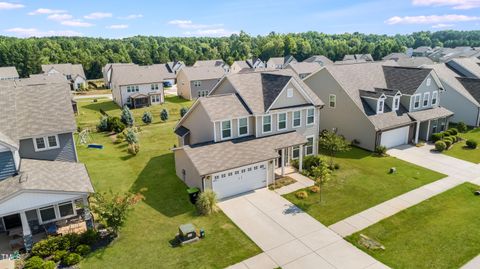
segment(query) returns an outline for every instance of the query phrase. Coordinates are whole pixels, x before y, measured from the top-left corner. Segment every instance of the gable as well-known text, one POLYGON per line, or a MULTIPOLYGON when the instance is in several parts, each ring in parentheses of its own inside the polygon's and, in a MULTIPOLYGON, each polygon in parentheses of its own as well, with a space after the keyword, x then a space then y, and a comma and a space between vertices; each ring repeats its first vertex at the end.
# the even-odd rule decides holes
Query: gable
POLYGON ((49 74, 56 74, 61 73, 57 71, 57 70, 53 68, 49 70, 48 73, 49 74))
POLYGON ((289 107, 299 106, 303 105, 310 104, 310 103, 303 95, 297 87, 296 85, 295 85, 291 82, 289 82, 284 89, 277 97, 275 101, 271 104, 271 109, 275 109, 289 107), (288 98, 288 92, 290 88, 292 91, 292 96, 288 98))
POLYGON ((433 73, 432 73, 428 75, 413 94, 422 94, 426 92, 430 92, 437 91, 438 89, 443 87, 442 85, 434 75, 433 77, 433 73), (430 81, 430 85, 427 85, 427 82, 430 81))
POLYGON ((214 95, 227 94, 238 93, 228 79, 225 78, 221 80, 210 93, 209 95, 214 95))

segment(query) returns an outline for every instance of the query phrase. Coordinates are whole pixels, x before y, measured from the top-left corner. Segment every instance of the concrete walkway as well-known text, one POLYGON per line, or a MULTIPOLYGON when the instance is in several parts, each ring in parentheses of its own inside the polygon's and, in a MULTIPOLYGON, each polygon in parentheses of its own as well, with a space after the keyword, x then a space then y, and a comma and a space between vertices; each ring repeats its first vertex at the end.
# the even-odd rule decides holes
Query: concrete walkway
POLYGON ((265 252, 230 267, 235 269, 272 268, 281 267, 286 269, 293 268, 340 268, 344 269, 365 268, 389 268, 344 240, 338 235, 276 193, 266 189, 263 189, 224 201, 218 204, 223 212, 265 252))
POLYGON ((314 185, 314 181, 309 178, 302 175, 297 172, 296 172, 286 175, 297 181, 297 182, 294 183, 275 190, 275 192, 279 194, 280 195, 282 195, 297 191, 298 190, 306 188, 314 185))

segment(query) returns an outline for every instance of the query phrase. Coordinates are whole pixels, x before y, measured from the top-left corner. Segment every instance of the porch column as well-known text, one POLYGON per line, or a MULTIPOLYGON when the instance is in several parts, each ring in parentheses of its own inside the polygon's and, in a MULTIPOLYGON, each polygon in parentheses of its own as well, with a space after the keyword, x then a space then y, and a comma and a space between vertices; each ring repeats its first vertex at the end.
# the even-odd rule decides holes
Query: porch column
POLYGON ((281 151, 281 172, 282 178, 285 174, 285 148, 282 148, 281 151))
POLYGON ((429 139, 430 128, 430 124, 431 120, 428 120, 427 130, 426 135, 425 141, 428 141, 429 139))
POLYGON ((302 172, 303 168, 303 145, 300 145, 299 148, 299 172, 302 172))
POLYGON ((419 136, 420 122, 417 121, 415 135, 415 144, 418 144, 419 140, 418 142, 419 136))
POLYGON ((448 130, 449 128, 449 122, 448 117, 445 117, 445 126, 446 126, 445 130, 448 130))
POLYGON ((84 216, 83 216, 86 223, 86 225, 88 229, 92 229, 94 228, 94 224, 92 216, 90 212, 89 207, 88 197, 83 197, 82 200, 84 208, 84 216))
POLYGON ((26 215, 24 211, 22 211, 21 213, 20 211, 20 215, 22 226, 23 232, 23 236, 25 248, 28 251, 30 251, 32 247, 33 244, 31 231, 29 225, 26 215))

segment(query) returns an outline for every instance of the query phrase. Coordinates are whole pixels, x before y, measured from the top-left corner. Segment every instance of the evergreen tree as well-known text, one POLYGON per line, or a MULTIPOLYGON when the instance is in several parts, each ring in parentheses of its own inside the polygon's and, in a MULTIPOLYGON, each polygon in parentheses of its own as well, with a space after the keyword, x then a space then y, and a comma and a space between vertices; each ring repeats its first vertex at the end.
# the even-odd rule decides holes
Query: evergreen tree
POLYGON ((150 124, 151 123, 153 119, 152 115, 149 111, 145 111, 142 117, 142 121, 146 124, 150 124))
POLYGON ((125 105, 122 110, 121 116, 121 120, 126 126, 131 127, 134 125, 134 118, 132 113, 128 107, 128 106, 125 105))
POLYGON ((169 116, 169 114, 167 110, 166 109, 162 109, 161 114, 160 112, 160 117, 163 122, 164 120, 164 122, 168 120, 169 116))

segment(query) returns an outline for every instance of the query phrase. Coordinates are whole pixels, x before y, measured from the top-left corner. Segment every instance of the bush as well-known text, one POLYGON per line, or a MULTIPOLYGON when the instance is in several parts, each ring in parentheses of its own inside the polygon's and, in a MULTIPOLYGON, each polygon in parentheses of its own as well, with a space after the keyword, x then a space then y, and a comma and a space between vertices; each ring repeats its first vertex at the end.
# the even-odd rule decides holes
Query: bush
POLYGON ((146 124, 150 124, 151 123, 153 119, 152 115, 149 111, 145 111, 142 117, 142 121, 146 124))
POLYGON ((299 199, 304 199, 308 198, 308 193, 305 191, 299 191, 295 193, 295 196, 299 199))
POLYGON ((340 168, 340 164, 339 163, 335 163, 334 165, 334 169, 337 170, 341 169, 340 168))
POLYGON ((433 135, 432 133, 431 139, 434 143, 435 142, 439 141, 443 139, 443 133, 434 133, 433 135))
POLYGON ((163 122, 164 120, 164 122, 168 120, 169 116, 169 114, 167 110, 166 109, 162 109, 161 114, 160 112, 160 117, 163 122))
POLYGON ((34 256, 30 258, 25 262, 24 268, 27 269, 43 269, 44 267, 44 263, 45 263, 43 259, 42 258, 37 256, 34 256))
POLYGON ((320 187, 318 186, 311 186, 310 188, 309 186, 309 191, 312 193, 318 193, 320 191, 320 187))
POLYGON ((55 262, 50 260, 49 261, 45 261, 43 265, 43 269, 53 269, 57 268, 57 266, 55 262))
POLYGON ((110 131, 109 128, 109 117, 107 116, 102 116, 97 126, 96 125, 97 131, 102 132, 110 131))
POLYGON ((213 190, 207 189, 199 195, 196 205, 197 209, 201 215, 209 215, 213 213, 218 211, 216 194, 213 190))
POLYGON ((118 133, 116 136, 115 143, 120 143, 124 141, 125 141, 125 135, 122 133, 118 133))
POLYGON ((188 111, 189 110, 185 107, 183 107, 180 109, 180 114, 182 118, 188 111))
POLYGON ((69 252, 65 250, 57 250, 59 251, 55 251, 55 252, 52 259, 56 262, 60 262, 66 255, 68 255, 69 252))
POLYGON ((446 146, 446 150, 447 148, 448 150, 453 143, 452 142, 452 140, 448 139, 444 139, 443 142, 444 142, 446 146))
POLYGON ((128 107, 129 106, 124 106, 122 109, 121 118, 121 122, 123 123, 127 126, 132 127, 134 124, 134 118, 132 113, 128 107))
POLYGON ((452 143, 453 143, 453 140, 456 139, 452 136, 449 136, 445 137, 441 140, 446 141, 448 141, 452 143))
POLYGON ((443 138, 451 136, 451 134, 446 132, 442 132, 443 138))
POLYGON ((297 159, 292 160, 290 162, 291 166, 297 169, 299 169, 299 160, 297 159))
POLYGON ((139 141, 137 134, 132 128, 128 128, 125 134, 125 140, 130 144, 137 144, 139 141))
POLYGON ((303 158, 303 169, 308 170, 306 171, 311 171, 313 167, 319 166, 322 161, 322 159, 318 156, 311 155, 303 158))
POLYGON ((458 133, 458 129, 456 128, 450 128, 449 130, 452 135, 457 135, 458 133))
POLYGON ((100 238, 99 233, 92 229, 88 229, 88 230, 80 235, 79 239, 79 243, 82 244, 88 245, 92 245, 97 242, 100 238))
POLYGON ((466 141, 466 146, 471 149, 475 149, 477 148, 477 144, 478 144, 476 140, 470 139, 466 141))
POLYGON ((467 125, 463 122, 459 122, 457 125, 457 130, 462 133, 464 133, 468 131, 468 129, 467 125))
POLYGON ((66 266, 72 266, 79 263, 81 259, 81 256, 79 254, 75 253, 71 253, 67 255, 62 259, 62 264, 66 266))
POLYGON ((76 253, 82 256, 86 256, 91 250, 91 247, 87 245, 80 245, 75 249, 75 253, 76 253))
POLYGON ((139 152, 140 148, 139 144, 133 143, 135 144, 130 144, 129 143, 128 148, 127 150, 129 154, 133 155, 137 155, 139 152))
POLYGON ((116 117, 109 117, 109 123, 108 131, 112 131, 116 133, 121 133, 126 128, 125 124, 121 122, 120 118, 116 117))
POLYGON ((68 238, 66 237, 58 236, 60 237, 50 237, 46 239, 40 241, 35 244, 32 249, 31 252, 33 256, 38 256, 44 258, 49 256, 54 255, 55 252, 59 250, 63 250, 68 251, 70 247, 70 242, 68 238))
POLYGON ((445 142, 441 141, 436 141, 435 144, 435 149, 439 152, 440 152, 444 151, 447 147, 445 142))
POLYGON ((376 155, 381 156, 385 156, 387 151, 387 148, 384 146, 378 146, 374 149, 376 150, 374 151, 376 155))

